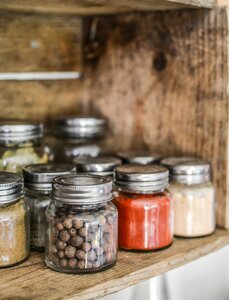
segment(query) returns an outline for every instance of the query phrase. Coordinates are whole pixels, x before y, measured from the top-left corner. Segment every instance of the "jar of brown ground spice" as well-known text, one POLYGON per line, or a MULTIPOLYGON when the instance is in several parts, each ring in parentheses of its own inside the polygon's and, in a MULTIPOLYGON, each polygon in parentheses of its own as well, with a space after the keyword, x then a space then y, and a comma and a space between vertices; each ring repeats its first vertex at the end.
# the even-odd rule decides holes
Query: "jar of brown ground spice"
POLYGON ((14 173, 4 172, 0 172, 0 267, 6 267, 14 265, 22 261, 28 257, 29 253, 29 209, 27 204, 24 199, 23 182, 23 178, 19 175, 14 173))

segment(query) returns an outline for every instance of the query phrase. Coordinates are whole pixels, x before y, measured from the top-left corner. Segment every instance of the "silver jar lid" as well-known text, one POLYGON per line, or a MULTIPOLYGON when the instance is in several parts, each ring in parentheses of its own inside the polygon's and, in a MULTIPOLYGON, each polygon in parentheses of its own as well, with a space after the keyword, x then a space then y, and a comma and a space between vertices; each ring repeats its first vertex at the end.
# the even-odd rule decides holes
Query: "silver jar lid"
POLYGON ((52 190, 52 182, 55 177, 72 174, 76 173, 76 171, 75 167, 69 164, 33 164, 26 166, 23 170, 23 174, 25 182, 25 187, 31 190, 49 192, 53 191, 52 190))
POLYGON ((210 165, 207 161, 193 157, 173 157, 169 158, 166 158, 161 161, 161 164, 165 166, 170 170, 170 174, 171 180, 176 182, 190 184, 195 184, 202 183, 210 181, 210 165))
POLYGON ((146 166, 138 165, 133 165, 123 165, 116 168, 114 182, 117 187, 121 189, 126 190, 133 191, 141 193, 149 193, 163 190, 168 187, 169 175, 169 171, 164 167, 157 165, 144 165, 146 166))
POLYGON ((0 172, 0 204, 7 204, 13 202, 14 202, 20 199, 24 196, 23 185, 23 179, 20 175, 15 173, 5 172, 1 171, 3 172, 0 172))
POLYGON ((74 163, 76 164, 77 172, 80 173, 84 173, 97 175, 101 175, 108 176, 112 175, 114 170, 117 166, 121 165, 121 160, 115 157, 109 156, 101 156, 99 157, 86 157, 78 158, 74 159, 74 163))
POLYGON ((74 145, 74 147, 68 146, 65 147, 65 154, 67 158, 71 159, 75 157, 82 157, 86 156, 93 157, 97 157, 102 151, 102 150, 98 145, 94 144, 84 144, 82 145, 74 145))
POLYGON ((97 117, 77 117, 73 118, 63 118, 56 120, 55 124, 54 125, 54 134, 65 138, 91 138, 103 136, 106 132, 107 128, 107 123, 106 119, 97 117))
POLYGON ((113 199, 112 188, 112 180, 108 177, 104 177, 92 175, 70 175, 58 177, 53 180, 53 186, 52 199, 58 201, 70 204, 81 205, 93 205, 105 203, 109 202, 113 199))
POLYGON ((43 137, 43 124, 26 121, 16 120, 10 120, 8 121, 1 121, 0 124, 0 143, 26 142, 29 141, 35 140, 43 137))
POLYGON ((123 163, 134 164, 146 165, 151 164, 158 162, 161 158, 161 156, 157 154, 153 154, 148 152, 141 151, 143 152, 133 151, 129 151, 131 152, 121 152, 117 154, 118 157, 122 159, 123 163))

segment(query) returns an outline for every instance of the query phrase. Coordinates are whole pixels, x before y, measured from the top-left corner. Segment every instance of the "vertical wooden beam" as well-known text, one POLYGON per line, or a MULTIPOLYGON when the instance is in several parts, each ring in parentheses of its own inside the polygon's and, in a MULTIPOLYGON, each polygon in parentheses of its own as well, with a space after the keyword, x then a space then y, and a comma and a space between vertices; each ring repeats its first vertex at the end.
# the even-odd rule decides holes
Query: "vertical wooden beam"
POLYGON ((134 15, 114 17, 102 17, 98 19, 97 32, 94 43, 87 41, 85 48, 86 65, 85 74, 84 100, 90 110, 98 111, 109 118, 113 131, 107 146, 112 150, 123 149, 149 149, 160 152, 164 155, 195 155, 210 160, 212 165, 214 182, 217 189, 217 216, 218 224, 223 227, 229 227, 229 169, 228 164, 229 116, 228 93, 228 8, 219 8, 214 10, 172 11, 158 12, 142 15, 134 15))

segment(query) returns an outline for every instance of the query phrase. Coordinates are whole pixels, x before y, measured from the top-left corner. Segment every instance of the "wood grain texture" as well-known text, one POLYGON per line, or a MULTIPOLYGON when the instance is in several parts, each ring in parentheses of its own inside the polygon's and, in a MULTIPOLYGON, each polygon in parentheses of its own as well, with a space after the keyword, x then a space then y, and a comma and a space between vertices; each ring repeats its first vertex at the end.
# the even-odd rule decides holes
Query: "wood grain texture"
MULTIPOLYGON (((148 149, 166 156, 171 155, 195 155, 209 160, 212 165, 214 182, 217 189, 217 203, 218 225, 229 227, 229 190, 227 166, 228 162, 228 64, 228 20, 227 9, 223 8, 211 11, 205 10, 166 12, 158 12, 145 15, 124 16, 109 18, 99 18, 97 37, 97 53, 92 60, 88 58, 85 73, 85 86, 82 96, 89 110, 100 112, 105 115, 110 121, 113 131, 108 142, 109 150, 148 149)), ((91 49, 91 45, 87 45, 86 49, 91 49)))
POLYGON ((31 119, 48 121, 58 116, 67 115, 82 112, 83 108, 83 103, 80 102, 81 88, 80 89, 81 82, 78 80, 68 80, 64 81, 58 80, 60 81, 45 81, 23 82, 0 82, 0 103, 1 107, 0 114, 0 119, 18 118, 21 119, 31 119))
POLYGON ((229 0, 217 0, 217 6, 229 6, 229 0))
POLYGON ((1 288, 0 299, 6 300, 21 299, 37 299, 35 300, 44 299, 54 300, 65 299, 79 299, 83 300, 88 299, 96 299, 105 295, 119 291, 127 287, 161 274, 197 259, 221 248, 229 243, 229 232, 218 229, 214 235, 203 238, 195 239, 176 239, 171 247, 157 252, 139 252, 141 253, 122 251, 119 252, 118 262, 115 267, 104 272, 86 275, 69 275, 58 273, 46 268, 43 262, 43 255, 39 253, 32 253, 31 258, 21 265, 10 269, 4 269, 0 270, 0 282, 1 288))
POLYGON ((52 71, 78 71, 81 69, 82 39, 82 22, 81 18, 57 16, 53 15, 48 17, 43 15, 20 14, 16 14, 0 12, 0 72, 52 71))
POLYGON ((8 1, 0 1, 0 10, 11 11, 11 12, 42 13, 50 14, 50 13, 82 15, 90 15, 105 14, 122 13, 138 11, 148 11, 165 9, 190 8, 201 7, 212 8, 215 4, 215 0, 145 0, 141 1, 135 0, 115 0, 117 1, 109 0, 69 0, 65 1, 59 0, 50 0, 41 2, 37 0, 12 0, 8 1))

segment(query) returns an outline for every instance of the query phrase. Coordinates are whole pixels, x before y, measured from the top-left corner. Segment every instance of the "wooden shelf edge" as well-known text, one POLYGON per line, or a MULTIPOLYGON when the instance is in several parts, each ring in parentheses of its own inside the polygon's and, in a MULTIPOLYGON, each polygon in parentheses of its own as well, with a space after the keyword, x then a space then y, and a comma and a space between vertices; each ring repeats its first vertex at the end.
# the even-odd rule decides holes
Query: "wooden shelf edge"
POLYGON ((66 3, 61 0, 49 0, 42 3, 37 0, 13 0, 9 1, 0 1, 0 10, 5 11, 24 13, 60 14, 75 15, 87 16, 88 15, 97 15, 112 14, 133 12, 144 11, 148 11, 169 9, 190 8, 213 8, 216 4, 216 0, 145 0, 141 1, 137 0, 119 0, 115 1, 109 0, 88 0, 78 1, 70 0, 66 3))
POLYGON ((229 244, 229 231, 217 229, 213 235, 204 238, 190 239, 175 239, 174 244, 166 249, 154 252, 142 252, 120 251, 116 266, 106 271, 98 273, 83 275, 68 275, 52 271, 46 267, 43 262, 43 254, 39 253, 33 252, 29 260, 18 266, 10 269, 4 269, 0 270, 0 284, 2 288, 0 299, 14 299, 15 295, 21 299, 47 299, 52 300, 63 299, 67 300, 74 299, 93 299, 117 292, 123 289, 151 278, 198 259, 223 247, 229 244))
MULTIPOLYGON (((229 232, 225 231, 222 235, 217 232, 216 234, 217 238, 210 238, 212 242, 207 242, 206 244, 191 248, 183 253, 178 253, 170 257, 165 258, 163 261, 159 261, 151 266, 146 267, 138 270, 129 274, 120 280, 120 278, 114 279, 92 288, 77 294, 78 297, 84 299, 93 299, 96 294, 96 298, 102 297, 122 290, 126 288, 167 272, 181 266, 196 260, 220 249, 229 244, 229 232)), ((176 242, 185 242, 185 238, 181 240, 176 240, 176 242)), ((73 299, 77 299, 74 297, 72 298, 68 298, 68 300, 73 299)), ((165 251, 169 251, 169 249, 165 251)))

